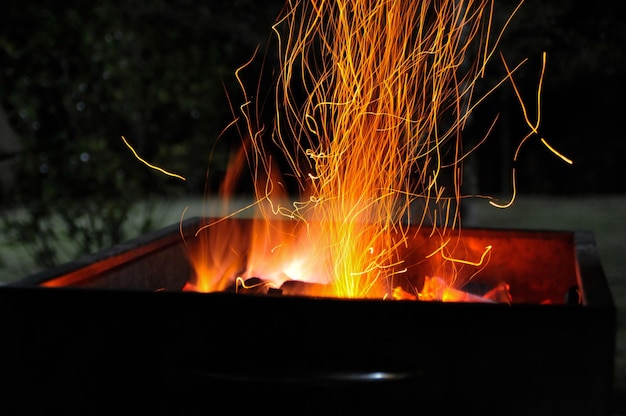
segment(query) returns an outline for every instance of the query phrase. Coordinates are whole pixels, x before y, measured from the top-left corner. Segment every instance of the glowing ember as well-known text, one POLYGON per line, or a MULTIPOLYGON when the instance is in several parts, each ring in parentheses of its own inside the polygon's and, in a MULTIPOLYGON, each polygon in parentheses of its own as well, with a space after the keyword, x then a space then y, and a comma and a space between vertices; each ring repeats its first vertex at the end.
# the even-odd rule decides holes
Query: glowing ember
MULTIPOLYGON (((219 219, 208 223, 195 234, 201 244, 192 244, 191 258, 196 274, 186 289, 201 291, 221 291, 232 285, 255 277, 275 289, 292 280, 324 287, 324 296, 462 301, 511 301, 505 284, 497 287, 488 295, 473 295, 460 289, 487 263, 492 247, 460 247, 460 214, 462 161, 472 150, 463 149, 462 134, 469 115, 484 97, 473 98, 473 92, 495 50, 500 37, 491 32, 494 1, 448 0, 409 2, 402 0, 289 1, 274 28, 279 44, 280 68, 274 98, 275 111, 272 129, 259 124, 254 101, 247 93, 238 121, 245 126, 244 145, 233 163, 221 190, 226 202, 236 179, 244 169, 252 173, 256 199, 250 208, 258 211, 251 236, 219 219), (408 245, 416 229, 431 226, 431 238, 438 243, 421 257, 401 258, 400 249, 408 245), (438 259, 430 277, 405 276, 408 262, 420 261, 438 259), (283 186, 283 176, 297 179, 299 197, 291 200, 283 186), (286 160, 286 168, 276 168, 277 155, 286 160)), ((539 133, 539 108, 536 122, 531 122, 518 92, 523 113, 530 130, 519 145, 539 133)), ((508 76, 490 90, 509 80, 517 93, 511 70, 503 59, 508 76)), ((224 217, 234 214, 225 206, 224 217)), ((541 84, 536 97, 540 104, 541 84)))

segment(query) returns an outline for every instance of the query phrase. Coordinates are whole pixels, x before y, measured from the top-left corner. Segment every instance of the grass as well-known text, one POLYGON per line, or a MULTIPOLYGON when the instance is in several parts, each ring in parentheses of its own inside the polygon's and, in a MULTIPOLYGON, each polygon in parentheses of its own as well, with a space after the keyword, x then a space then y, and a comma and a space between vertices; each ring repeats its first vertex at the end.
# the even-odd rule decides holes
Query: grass
MULTIPOLYGON (((483 200, 472 201, 468 206, 468 215, 462 224, 466 227, 549 230, 571 230, 592 231, 595 236, 597 247, 617 309, 618 326, 615 359, 616 410, 622 414, 626 414, 626 196, 621 195, 609 196, 595 196, 562 197, 528 196, 519 197, 514 205, 507 209, 496 209, 483 200)), ((157 225, 165 226, 178 222, 186 208, 185 217, 200 216, 221 216, 219 205, 197 199, 191 200, 163 202, 150 210, 155 216, 157 225)), ((0 263, 0 283, 15 280, 37 270, 30 264, 28 248, 11 246, 0 237, 0 251, 4 265, 0 263)), ((246 205, 244 200, 234 202, 232 208, 236 209, 246 205)))

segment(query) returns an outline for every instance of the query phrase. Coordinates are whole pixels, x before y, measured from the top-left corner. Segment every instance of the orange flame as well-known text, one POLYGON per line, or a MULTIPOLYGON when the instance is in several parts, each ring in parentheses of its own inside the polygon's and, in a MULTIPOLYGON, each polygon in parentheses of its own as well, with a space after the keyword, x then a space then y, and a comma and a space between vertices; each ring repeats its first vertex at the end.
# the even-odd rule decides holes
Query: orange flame
MULTIPOLYGON (((272 28, 277 37, 281 65, 274 97, 275 112, 273 129, 269 133, 255 121, 252 98, 247 95, 240 109, 247 140, 225 183, 247 163, 252 171, 256 194, 254 206, 259 214, 250 240, 242 244, 239 231, 224 222, 209 224, 198 237, 214 239, 218 234, 223 241, 207 241, 192 258, 198 274, 198 290, 221 290, 236 278, 258 276, 278 284, 290 279, 329 284, 334 297, 394 297, 394 280, 407 271, 407 260, 399 256, 399 249, 407 245, 413 231, 422 227, 432 227, 432 237, 440 240, 439 249, 424 256, 440 255, 446 274, 426 281, 436 293, 441 285, 447 294, 436 299, 461 296, 451 289, 460 267, 480 269, 492 247, 486 247, 476 261, 449 257, 447 244, 459 244, 462 159, 469 154, 462 149, 462 132, 469 115, 484 98, 473 99, 473 92, 494 52, 502 33, 492 40, 493 0, 446 0, 411 2, 403 0, 289 0, 283 14, 272 28), (290 203, 281 189, 281 178, 272 159, 273 152, 278 152, 288 165, 283 174, 296 178, 302 197, 290 203)), ((534 135, 540 122, 531 123, 520 98, 525 118, 534 135)), ((504 62, 508 76, 515 89, 512 72, 504 62)))

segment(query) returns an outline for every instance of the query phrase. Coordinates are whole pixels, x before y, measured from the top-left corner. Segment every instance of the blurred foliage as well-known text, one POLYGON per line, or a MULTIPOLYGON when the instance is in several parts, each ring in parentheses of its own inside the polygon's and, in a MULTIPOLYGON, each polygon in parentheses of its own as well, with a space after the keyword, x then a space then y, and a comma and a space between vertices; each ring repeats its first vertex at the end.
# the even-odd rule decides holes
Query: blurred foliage
MULTIPOLYGON (((70 257, 94 251, 128 238, 129 216, 137 202, 150 198, 170 198, 203 192, 205 185, 214 191, 227 166, 229 153, 240 142, 236 133, 220 137, 221 130, 233 119, 226 92, 233 94, 232 105, 236 108, 241 102, 233 74, 271 34, 270 28, 284 1, 232 0, 226 3, 195 0, 133 0, 126 2, 99 1, 5 0, 0 8, 0 101, 22 143, 17 185, 11 194, 2 196, 4 234, 15 241, 32 245, 35 262, 42 268, 58 263, 57 241, 70 238, 77 246, 70 257), (120 140, 123 134, 144 159, 187 177, 186 183, 166 177, 137 162, 120 140)), ((596 189, 626 191, 626 185, 617 183, 619 164, 616 157, 626 142, 606 123, 580 121, 605 117, 621 117, 618 105, 605 114, 597 100, 623 96, 625 28, 615 4, 603 5, 571 0, 547 3, 540 0, 526 0, 501 42, 506 59, 514 63, 529 56, 528 69, 519 73, 519 83, 531 91, 536 85, 541 51, 549 53, 544 89, 544 132, 558 148, 581 163, 550 172, 563 191, 596 189), (585 158, 604 169, 601 185, 585 158), (607 140, 600 145, 588 146, 590 136, 607 140), (605 150, 616 145, 617 151, 605 150)), ((501 190, 499 179, 508 165, 501 161, 512 156, 510 138, 519 137, 511 131, 525 128, 512 122, 497 132, 501 141, 490 140, 478 156, 485 160, 477 171, 484 192, 501 190)), ((561 164, 532 156, 520 161, 520 188, 542 192, 554 192, 554 184, 546 180, 545 166, 561 164)), ((494 95, 484 106, 495 111, 519 113, 514 96, 494 95)), ((518 1, 498 0, 496 22, 502 22, 518 1)), ((250 82, 255 82, 262 64, 258 59, 247 71, 250 82)), ((144 232, 154 226, 145 212, 135 232, 144 232)), ((479 136, 485 125, 474 122, 479 136)))
MULTIPOLYGON (((9 1, 0 6, 0 99, 24 148, 19 161, 18 183, 11 195, 2 195, 4 233, 18 242, 31 245, 35 262, 42 268, 58 263, 57 242, 69 238, 75 242, 75 256, 94 251, 128 238, 129 214, 137 203, 149 197, 174 197, 203 191, 210 154, 212 158, 210 179, 214 185, 225 170, 231 143, 216 138, 232 118, 225 91, 234 90, 234 70, 248 60, 255 50, 269 36, 269 28, 283 3, 232 0, 228 3, 186 0, 170 1, 135 0, 127 2, 41 1, 9 1), (162 175, 141 164, 121 142, 124 135, 144 159, 187 177, 185 183, 162 175)), ((145 220, 135 232, 144 232, 152 227, 149 213, 144 213, 145 220)))

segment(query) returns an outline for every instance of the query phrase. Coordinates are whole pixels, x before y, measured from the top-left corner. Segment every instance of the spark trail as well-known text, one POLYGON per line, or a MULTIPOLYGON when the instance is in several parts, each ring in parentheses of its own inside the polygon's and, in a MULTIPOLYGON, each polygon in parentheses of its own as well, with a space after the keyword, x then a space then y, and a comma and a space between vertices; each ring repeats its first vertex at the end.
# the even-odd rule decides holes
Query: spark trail
MULTIPOLYGON (((314 272, 298 278, 329 284, 333 296, 383 298, 392 295, 396 279, 407 270, 406 260, 398 254, 415 230, 430 226, 432 238, 440 242, 437 249, 423 254, 424 258, 437 257, 442 260, 437 275, 452 287, 462 267, 481 268, 492 247, 466 254, 477 261, 454 257, 459 247, 462 161, 472 151, 463 148, 463 131, 470 114, 486 96, 474 97, 474 91, 494 53, 508 22, 497 32, 492 31, 494 0, 437 0, 413 2, 402 0, 289 0, 273 28, 278 43, 279 71, 273 97, 273 126, 261 126, 254 96, 247 94, 237 72, 245 98, 239 114, 245 125, 242 153, 251 171, 258 205, 267 225, 279 214, 302 226, 296 234, 291 227, 287 238, 263 244, 272 248, 271 255, 282 252, 281 259, 297 257, 299 265, 314 264, 314 272), (286 175, 297 179, 299 199, 289 204, 282 203, 281 182, 286 175), (284 169, 276 169, 276 154, 286 161, 284 169)), ((510 69, 504 62, 508 74, 487 95, 509 79, 513 85, 513 74, 520 66, 510 69)), ((292 279, 287 266, 272 265, 292 279)), ((529 123, 530 136, 537 133, 538 123, 529 123)), ((527 120, 526 109, 520 97, 520 104, 527 120)), ((247 274, 254 275, 249 264, 247 274)))

